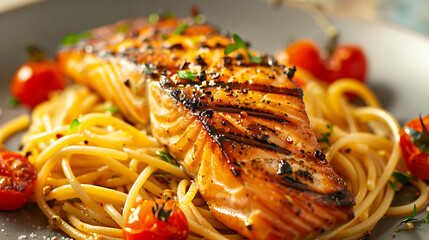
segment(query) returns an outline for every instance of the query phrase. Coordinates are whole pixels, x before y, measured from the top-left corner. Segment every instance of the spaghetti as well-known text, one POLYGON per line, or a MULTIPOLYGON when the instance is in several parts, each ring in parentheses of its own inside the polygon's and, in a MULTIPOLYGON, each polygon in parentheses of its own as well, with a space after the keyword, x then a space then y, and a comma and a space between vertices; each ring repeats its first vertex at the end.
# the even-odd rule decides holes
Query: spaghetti
MULTIPOLYGON (((135 202, 145 198, 175 198, 191 226, 189 239, 244 239, 214 218, 198 192, 196 185, 186 175, 182 168, 163 160, 157 154, 164 149, 144 131, 139 130, 124 121, 120 113, 116 112, 109 102, 102 102, 98 96, 81 86, 70 86, 62 93, 35 108, 32 115, 30 128, 23 138, 23 153, 29 153, 29 159, 39 170, 39 178, 34 192, 36 201, 53 228, 59 228, 75 239, 88 239, 100 237, 104 239, 120 239, 125 220, 124 216, 135 202), (76 129, 71 129, 70 125, 73 119, 77 119, 80 124, 76 129)), ((427 186, 423 181, 412 182, 421 192, 420 196, 413 202, 403 206, 390 207, 394 194, 388 183, 395 169, 401 169, 398 141, 399 126, 395 119, 388 113, 380 108, 379 103, 370 90, 360 83, 352 79, 340 80, 326 87, 304 71, 299 71, 300 79, 304 79, 307 85, 304 91, 304 98, 313 131, 319 138, 322 149, 333 168, 344 180, 355 197, 355 218, 332 232, 326 234, 320 239, 358 239, 371 230, 383 216, 407 215, 412 212, 414 203, 420 210, 428 200, 427 186), (365 106, 353 105, 346 100, 345 92, 351 92, 363 99, 365 106)), ((2 139, 28 126, 28 117, 23 116, 2 127, 0 132, 2 139)))

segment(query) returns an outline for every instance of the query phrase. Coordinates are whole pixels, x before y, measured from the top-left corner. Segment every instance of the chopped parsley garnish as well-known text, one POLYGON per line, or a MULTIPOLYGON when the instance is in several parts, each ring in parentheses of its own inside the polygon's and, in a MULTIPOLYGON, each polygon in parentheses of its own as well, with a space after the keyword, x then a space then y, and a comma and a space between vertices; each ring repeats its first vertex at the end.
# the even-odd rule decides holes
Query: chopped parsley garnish
POLYGON ((388 180, 388 182, 391 188, 396 191, 399 191, 399 189, 397 185, 397 183, 405 184, 410 180, 414 181, 418 181, 419 180, 413 177, 408 175, 401 172, 396 171, 391 175, 393 176, 395 180, 394 181, 388 180))
POLYGON ((74 120, 72 121, 68 131, 67 130, 67 134, 69 134, 77 130, 79 127, 81 123, 76 119, 72 119, 74 120))
POLYGON ((333 124, 328 124, 326 125, 329 131, 324 133, 320 133, 320 136, 321 134, 322 138, 318 139, 319 143, 322 142, 324 142, 328 144, 328 146, 331 146, 329 139, 329 136, 330 138, 333 132, 333 126, 334 128, 333 124))
POLYGON ((116 113, 120 111, 119 110, 117 107, 113 106, 108 106, 110 107, 106 107, 105 110, 112 113, 116 113))
POLYGON ((411 141, 419 150, 420 151, 425 153, 429 155, 429 132, 422 119, 420 114, 419 118, 422 128, 422 132, 420 132, 414 129, 410 128, 409 127, 405 128, 405 132, 410 136, 411 141))
POLYGON ((10 107, 18 107, 20 104, 19 100, 13 97, 10 97, 7 102, 10 107))
POLYGON ((163 40, 167 40, 168 38, 169 37, 165 34, 161 34, 162 41, 163 40))
POLYGON ((78 35, 76 34, 70 34, 66 36, 62 39, 62 42, 61 40, 62 45, 72 45, 77 43, 80 39, 78 35))
POLYGON ((408 175, 401 172, 396 171, 392 174, 393 176, 396 180, 396 181, 401 183, 404 184, 408 182, 410 180, 414 181, 418 181, 418 179, 408 175))
POLYGON ((91 32, 89 30, 82 32, 78 34, 74 34, 74 33, 68 35, 63 38, 61 42, 64 46, 68 45, 72 45, 75 44, 81 40, 92 37, 91 36, 91 32))
POLYGON ((172 161, 173 160, 174 160, 173 156, 170 155, 170 154, 163 151, 157 151, 156 154, 162 159, 167 162, 178 167, 180 166, 172 161))
POLYGON ((407 223, 413 221, 414 221, 418 220, 414 218, 416 214, 417 211, 416 206, 414 203, 414 208, 411 214, 405 219, 401 221, 397 227, 396 227, 394 231, 397 232, 399 231, 399 227, 404 223, 407 223))
POLYGON ((120 178, 120 176, 118 175, 114 175, 113 174, 112 179, 116 178, 120 178))
POLYGON ((400 190, 397 185, 397 183, 395 180, 394 182, 390 180, 388 180, 388 182, 391 188, 395 191, 400 191, 400 190))
POLYGON ((158 177, 160 177, 167 181, 169 183, 170 183, 170 179, 169 179, 164 175, 168 175, 170 173, 162 173, 156 174, 158 173, 155 173, 151 174, 151 176, 158 177))
POLYGON ((151 14, 150 14, 148 19, 149 23, 153 25, 154 24, 156 24, 159 20, 159 14, 155 13, 151 14))
POLYGON ((181 23, 176 29, 174 32, 174 35, 181 35, 188 27, 188 25, 184 23, 181 23))
POLYGON ((252 57, 248 49, 248 45, 236 34, 234 32, 233 37, 234 44, 229 44, 225 49, 224 54, 227 55, 241 48, 242 50, 243 48, 246 52, 250 62, 253 63, 261 63, 262 59, 260 56, 252 57))
POLYGON ((198 73, 193 73, 189 71, 176 71, 177 74, 180 79, 184 79, 191 80, 195 79, 198 75, 198 73))
POLYGON ((115 30, 118 32, 125 32, 129 30, 130 29, 130 25, 129 24, 125 24, 120 26, 115 30))

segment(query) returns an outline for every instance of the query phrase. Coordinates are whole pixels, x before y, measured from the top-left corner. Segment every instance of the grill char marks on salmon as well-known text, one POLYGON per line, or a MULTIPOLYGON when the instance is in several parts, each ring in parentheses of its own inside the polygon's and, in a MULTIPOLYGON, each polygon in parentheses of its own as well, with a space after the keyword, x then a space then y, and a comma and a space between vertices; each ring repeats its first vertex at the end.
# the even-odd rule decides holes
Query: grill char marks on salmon
MULTIPOLYGON (((332 230, 353 217, 354 197, 324 158, 310 125, 302 98, 302 91, 285 73, 287 68, 278 65, 269 57, 263 57, 261 64, 250 63, 245 49, 240 49, 228 56, 224 56, 224 48, 233 41, 228 37, 221 35, 211 25, 193 25, 190 19, 168 19, 151 26, 143 19, 133 19, 91 31, 92 37, 59 52, 58 57, 66 72, 78 83, 89 86, 119 107, 129 121, 142 125, 150 123, 153 136, 175 156, 181 165, 197 184, 200 193, 217 219, 249 239, 307 239, 332 230), (179 34, 174 33, 181 22, 186 22, 189 27, 179 34), (130 30, 124 33, 114 32, 122 24, 129 24, 130 30)), ((259 53, 249 51, 253 56, 259 53)))

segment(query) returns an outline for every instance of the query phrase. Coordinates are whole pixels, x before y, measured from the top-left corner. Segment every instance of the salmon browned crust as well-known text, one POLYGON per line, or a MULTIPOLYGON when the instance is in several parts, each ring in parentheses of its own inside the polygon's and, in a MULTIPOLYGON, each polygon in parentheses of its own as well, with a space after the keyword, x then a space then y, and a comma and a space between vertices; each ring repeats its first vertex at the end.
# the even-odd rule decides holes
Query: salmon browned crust
MULTIPOLYGON (((240 49, 227 56, 223 55, 226 45, 233 43, 230 37, 221 34, 211 25, 194 25, 190 19, 175 19, 162 20, 154 25, 148 24, 145 19, 134 19, 93 30, 90 37, 73 46, 65 48, 59 52, 58 57, 65 70, 75 82, 89 86, 119 107, 130 121, 142 125, 150 122, 153 136, 171 152, 197 184, 200 193, 217 219, 249 239, 302 239, 313 238, 324 232, 330 231, 353 217, 353 196, 325 159, 311 130, 302 99, 302 91, 291 79, 294 70, 277 65, 275 60, 268 56, 263 56, 261 63, 250 63, 246 49, 240 49), (116 32, 123 26, 130 26, 127 32, 116 32)), ((250 51, 251 56, 258 56, 256 52, 250 51)))

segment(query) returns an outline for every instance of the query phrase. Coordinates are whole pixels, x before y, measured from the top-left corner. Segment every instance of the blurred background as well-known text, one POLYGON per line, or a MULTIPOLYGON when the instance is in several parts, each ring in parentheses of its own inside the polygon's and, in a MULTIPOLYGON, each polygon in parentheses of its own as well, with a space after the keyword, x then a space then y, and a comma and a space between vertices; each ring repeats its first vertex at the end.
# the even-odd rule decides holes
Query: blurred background
MULTIPOLYGON (((293 4, 301 7, 307 3, 316 3, 320 5, 327 14, 333 14, 339 16, 350 17, 363 20, 372 21, 381 21, 397 23, 416 30, 429 36, 429 16, 428 12, 429 8, 429 0, 260 0, 263 1, 267 1, 275 5, 287 3, 293 4)), ((42 1, 56 1, 54 0, 0 0, 0 13, 24 6, 42 1)))
MULTIPOLYGON (((296 5, 306 5, 302 3, 309 3, 314 2, 321 5, 327 14, 333 14, 338 16, 351 17, 357 19, 372 21, 381 21, 397 23, 416 30, 429 36, 429 16, 428 12, 429 8, 429 0, 260 0, 270 2, 273 4, 281 4, 288 3, 296 5)), ((0 0, 0 13, 3 12, 12 10, 29 4, 33 4, 42 1, 56 1, 54 0, 0 0)))

